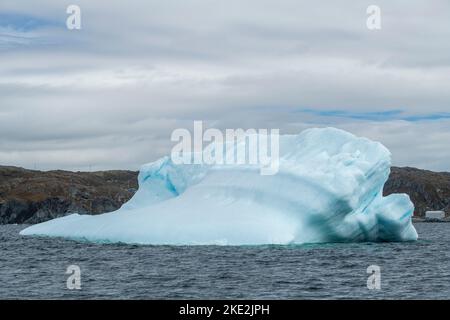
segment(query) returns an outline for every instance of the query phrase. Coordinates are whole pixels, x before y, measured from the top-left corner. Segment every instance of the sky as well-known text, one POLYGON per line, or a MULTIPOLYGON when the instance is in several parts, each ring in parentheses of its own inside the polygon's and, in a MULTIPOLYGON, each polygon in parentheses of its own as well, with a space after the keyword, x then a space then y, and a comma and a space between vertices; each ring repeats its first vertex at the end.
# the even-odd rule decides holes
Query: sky
POLYGON ((381 142, 391 150, 393 165, 409 166, 438 171, 450 171, 450 2, 446 0, 369 0, 327 0, 323 1, 283 0, 202 0, 98 1, 2 0, 0 4, 0 165, 11 165, 41 170, 60 169, 72 170, 137 169, 142 165, 169 153, 174 144, 169 138, 175 128, 193 129, 193 120, 203 120, 206 126, 218 128, 279 128, 281 133, 297 133, 309 127, 337 127, 381 142), (67 7, 74 4, 81 8, 81 30, 70 30, 66 27, 67 7), (366 24, 370 4, 381 8, 381 30, 369 30, 366 24))

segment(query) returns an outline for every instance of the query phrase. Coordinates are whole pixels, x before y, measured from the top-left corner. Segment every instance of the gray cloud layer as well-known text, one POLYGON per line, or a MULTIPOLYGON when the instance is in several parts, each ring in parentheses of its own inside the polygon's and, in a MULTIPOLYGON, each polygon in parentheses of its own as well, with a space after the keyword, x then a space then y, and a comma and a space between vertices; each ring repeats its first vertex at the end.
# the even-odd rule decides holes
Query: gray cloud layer
POLYGON ((141 164, 155 159, 171 150, 170 132, 177 127, 192 128, 192 120, 205 120, 208 125, 220 128, 280 128, 282 133, 294 133, 311 126, 334 126, 381 141, 392 150, 394 163, 438 170, 450 170, 450 118, 450 41, 450 3, 446 1, 376 1, 382 11, 382 30, 372 32, 366 28, 366 9, 373 1, 324 1, 320 2, 284 0, 212 1, 202 0, 174 1, 77 1, 82 11, 82 30, 72 32, 64 28, 68 3, 44 0, 22 2, 3 0, 0 6, 0 163, 45 169, 60 168, 77 170, 115 168, 137 168, 141 164), (34 19, 33 27, 21 28, 24 19, 34 19), (9 23, 2 23, 2 18, 7 14, 9 23))

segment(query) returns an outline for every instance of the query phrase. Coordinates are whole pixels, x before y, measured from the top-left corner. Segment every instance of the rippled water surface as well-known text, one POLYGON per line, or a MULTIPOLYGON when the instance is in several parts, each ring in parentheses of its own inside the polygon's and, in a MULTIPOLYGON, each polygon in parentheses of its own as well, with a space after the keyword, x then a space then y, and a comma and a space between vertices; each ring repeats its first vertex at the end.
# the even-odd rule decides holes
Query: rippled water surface
POLYGON ((185 299, 240 298, 263 299, 342 298, 395 298, 406 299, 429 298, 450 299, 450 223, 415 223, 420 237, 420 241, 405 243, 370 243, 240 247, 214 246, 139 246, 135 245, 83 243, 61 239, 25 237, 17 233, 26 226, 16 225, 0 226, 0 298, 43 298, 97 299, 114 298, 125 299, 172 298, 185 299), (78 265, 81 269, 81 290, 68 290, 66 286, 66 270, 69 265, 78 265), (378 265, 381 269, 381 290, 367 290, 368 265, 378 265))

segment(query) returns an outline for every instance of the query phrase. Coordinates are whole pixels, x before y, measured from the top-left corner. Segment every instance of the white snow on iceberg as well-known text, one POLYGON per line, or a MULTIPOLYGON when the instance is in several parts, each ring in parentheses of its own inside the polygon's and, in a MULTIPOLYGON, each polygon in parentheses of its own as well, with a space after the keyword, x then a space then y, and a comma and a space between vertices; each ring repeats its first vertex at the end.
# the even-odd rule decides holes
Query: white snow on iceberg
POLYGON ((417 239, 417 234, 410 220, 414 208, 407 194, 398 194, 382 197, 382 190, 390 171, 390 153, 382 144, 333 128, 307 130, 298 135, 280 135, 280 153, 279 172, 274 175, 260 175, 258 168, 240 165, 229 166, 213 165, 176 165, 167 157, 143 166, 139 175, 139 189, 133 198, 117 211, 94 216, 73 214, 29 227, 21 231, 21 235, 44 235, 103 242, 122 242, 127 243, 188 245, 207 244, 239 245, 371 241, 408 241, 417 239))

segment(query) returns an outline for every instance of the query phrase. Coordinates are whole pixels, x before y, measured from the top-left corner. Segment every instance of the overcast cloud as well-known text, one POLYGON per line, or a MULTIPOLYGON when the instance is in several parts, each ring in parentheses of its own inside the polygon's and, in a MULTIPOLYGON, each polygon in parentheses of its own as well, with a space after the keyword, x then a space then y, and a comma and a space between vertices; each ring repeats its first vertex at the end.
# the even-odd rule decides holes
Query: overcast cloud
POLYGON ((382 142, 392 151, 394 165, 417 167, 450 172, 450 2, 446 0, 380 1, 219 0, 97 1, 2 0, 0 4, 0 163, 39 169, 97 170, 104 169, 138 169, 141 164, 152 161, 171 151, 170 133, 178 127, 192 128, 193 120, 203 120, 210 126, 221 128, 280 128, 281 133, 295 133, 312 126, 335 126, 382 142), (66 7, 71 4, 80 5, 82 15, 82 29, 70 31, 65 27, 66 7), (381 7, 382 30, 368 30, 366 8, 373 3, 381 7))

